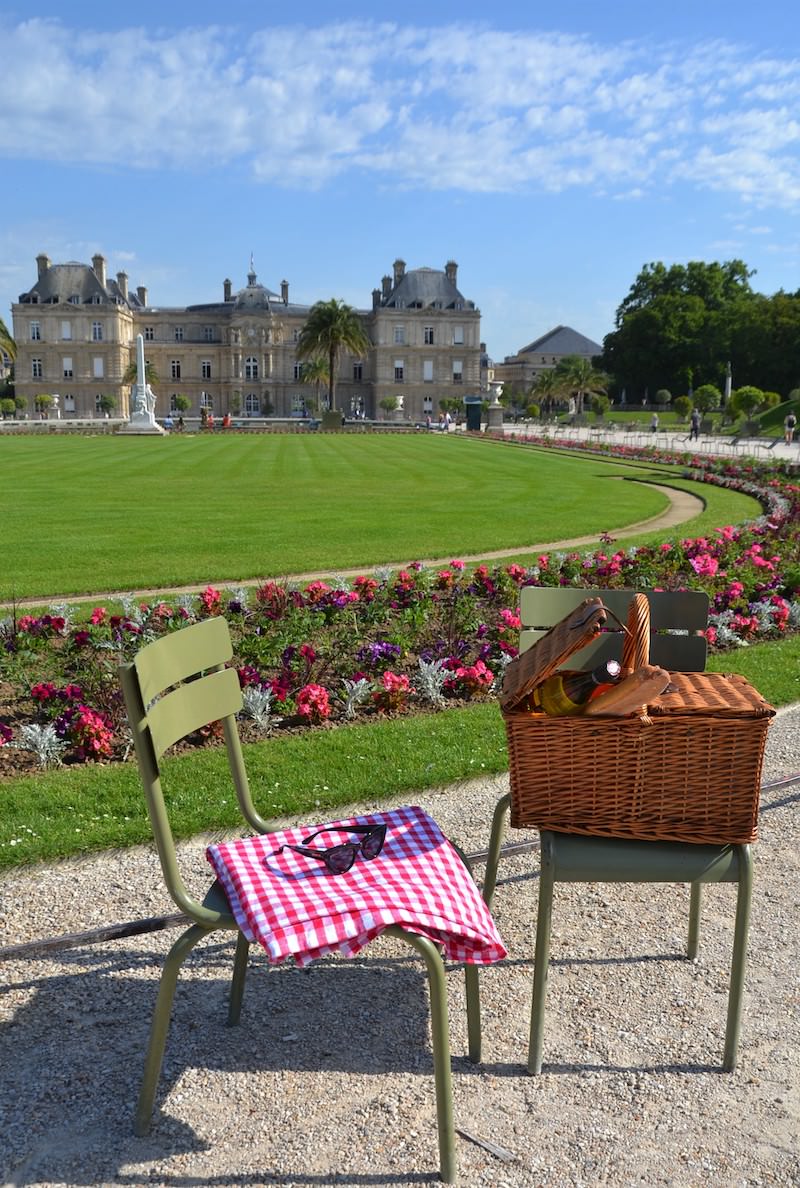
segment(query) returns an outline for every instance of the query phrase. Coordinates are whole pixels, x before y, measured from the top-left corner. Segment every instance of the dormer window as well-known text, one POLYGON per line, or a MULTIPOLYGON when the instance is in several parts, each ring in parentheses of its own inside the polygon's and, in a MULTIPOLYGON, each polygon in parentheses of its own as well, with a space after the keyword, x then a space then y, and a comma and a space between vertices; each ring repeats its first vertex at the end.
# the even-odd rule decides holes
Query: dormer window
POLYGON ((80 301, 79 295, 73 293, 68 299, 68 303, 78 305, 80 301))

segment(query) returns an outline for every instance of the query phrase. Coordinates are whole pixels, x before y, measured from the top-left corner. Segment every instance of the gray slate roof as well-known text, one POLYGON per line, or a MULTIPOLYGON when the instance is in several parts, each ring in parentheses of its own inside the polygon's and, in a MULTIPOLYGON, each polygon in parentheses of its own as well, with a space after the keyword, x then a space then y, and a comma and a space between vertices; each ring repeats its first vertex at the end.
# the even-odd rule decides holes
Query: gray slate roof
POLYGON ((456 286, 447 277, 443 271, 425 267, 407 271, 398 284, 381 303, 382 308, 420 308, 433 307, 447 309, 455 308, 459 305, 465 309, 474 309, 474 302, 467 302, 456 286))
POLYGON ((97 303, 97 297, 101 304, 122 303, 134 308, 140 308, 141 304, 135 291, 129 291, 126 302, 116 281, 108 277, 105 289, 100 283, 94 271, 90 266, 75 261, 50 266, 45 273, 28 292, 20 295, 20 303, 32 303, 32 298, 37 297, 40 304, 67 302, 75 296, 80 305, 97 303))
POLYGON ((537 353, 560 356, 571 355, 585 355, 594 356, 602 354, 603 349, 602 345, 597 343, 569 327, 565 326, 558 326, 519 350, 518 355, 537 353))

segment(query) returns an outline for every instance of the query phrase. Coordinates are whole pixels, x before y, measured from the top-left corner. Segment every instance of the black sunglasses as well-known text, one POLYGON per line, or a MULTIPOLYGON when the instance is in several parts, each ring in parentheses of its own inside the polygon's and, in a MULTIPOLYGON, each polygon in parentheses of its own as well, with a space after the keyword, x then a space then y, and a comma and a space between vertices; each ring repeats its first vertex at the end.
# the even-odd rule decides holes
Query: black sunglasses
POLYGON ((378 825, 346 826, 327 826, 318 830, 302 840, 302 846, 286 843, 271 853, 279 854, 286 848, 323 862, 330 873, 335 874, 345 873, 352 867, 359 851, 367 861, 376 858, 381 852, 385 838, 387 826, 383 823, 378 825), (325 849, 307 848, 309 842, 322 833, 329 832, 335 830, 364 834, 361 842, 347 842, 325 849))

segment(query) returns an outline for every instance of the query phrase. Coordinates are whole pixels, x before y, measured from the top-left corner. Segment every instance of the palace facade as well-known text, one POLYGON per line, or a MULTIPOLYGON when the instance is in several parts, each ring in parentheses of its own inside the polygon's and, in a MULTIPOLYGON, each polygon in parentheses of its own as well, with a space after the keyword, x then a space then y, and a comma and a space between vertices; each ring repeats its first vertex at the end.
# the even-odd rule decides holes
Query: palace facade
MULTIPOLYGON (((315 386, 304 383, 295 347, 311 306, 290 301, 287 280, 275 292, 259 283, 252 262, 246 286, 234 292, 231 280, 224 280, 220 302, 171 308, 154 305, 144 285, 133 289, 123 271, 109 276, 105 257, 95 254, 90 265, 74 262, 55 264, 44 254, 37 256, 37 281, 12 307, 13 333, 16 342, 15 391, 26 399, 29 417, 35 416, 37 395, 51 395, 60 415, 66 419, 100 416, 106 396, 114 400, 115 416, 129 417, 130 384, 122 381, 135 356, 136 336, 143 334, 146 361, 155 369, 156 415, 177 412, 179 395, 189 400, 188 416, 200 416, 203 409, 216 415, 299 417, 314 403, 315 386)), ((395 396, 405 418, 416 420, 438 413, 440 399, 479 394, 481 387, 480 313, 473 301, 464 299, 457 285, 457 264, 449 260, 442 271, 425 267, 408 270, 400 258, 372 294, 372 308, 357 311, 371 346, 363 358, 342 354, 337 375, 337 405, 347 416, 379 417, 382 399, 395 396)))

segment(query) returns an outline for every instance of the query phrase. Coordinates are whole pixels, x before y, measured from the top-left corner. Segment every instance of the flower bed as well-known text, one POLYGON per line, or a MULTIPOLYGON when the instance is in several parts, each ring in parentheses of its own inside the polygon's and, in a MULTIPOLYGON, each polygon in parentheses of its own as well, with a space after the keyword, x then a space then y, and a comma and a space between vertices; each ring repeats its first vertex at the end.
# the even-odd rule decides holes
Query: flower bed
MULTIPOLYGON (((66 762, 113 761, 128 755, 129 739, 117 676, 117 666, 150 640, 204 617, 224 615, 230 624, 244 703, 241 731, 250 739, 278 730, 326 727, 370 716, 393 715, 495 697, 505 664, 516 654, 519 588, 526 584, 563 586, 706 589, 712 599, 708 642, 715 651, 800 630, 800 488, 774 466, 755 463, 731 466, 717 459, 694 458, 684 474, 692 479, 724 485, 760 498, 765 513, 750 525, 720 527, 713 535, 644 547, 615 548, 610 536, 595 550, 544 553, 529 569, 517 564, 471 567, 456 559, 438 572, 416 564, 347 580, 313 581, 303 587, 267 580, 252 591, 207 588, 202 594, 143 604, 128 597, 117 609, 99 605, 82 621, 69 606, 52 606, 46 615, 11 615, 0 626, 0 775, 66 762)), ((192 743, 215 741, 213 730, 192 743)), ((658 461, 686 461, 658 452, 658 461)))

